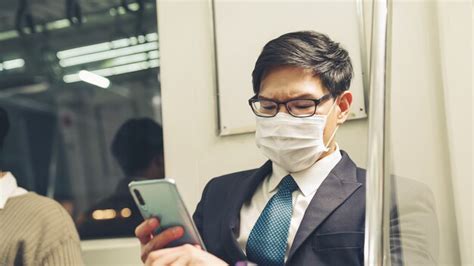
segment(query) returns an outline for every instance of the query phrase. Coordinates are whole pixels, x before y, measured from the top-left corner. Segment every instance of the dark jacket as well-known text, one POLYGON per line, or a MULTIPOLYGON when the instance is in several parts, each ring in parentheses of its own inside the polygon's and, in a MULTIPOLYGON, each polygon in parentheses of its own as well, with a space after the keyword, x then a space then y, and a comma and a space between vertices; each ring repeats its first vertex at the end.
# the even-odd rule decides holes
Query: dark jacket
MULTIPOLYGON (((365 170, 358 168, 345 152, 341 150, 342 158, 329 174, 315 194, 305 213, 290 250, 286 265, 363 265, 364 258, 365 194, 365 170)), ((193 218, 199 230, 208 251, 231 264, 247 259, 237 243, 236 239, 239 234, 239 216, 242 205, 251 199, 257 187, 272 170, 272 161, 268 161, 258 169, 234 173, 212 179, 206 186, 193 218)), ((393 209, 392 216, 397 216, 396 208, 393 209)))

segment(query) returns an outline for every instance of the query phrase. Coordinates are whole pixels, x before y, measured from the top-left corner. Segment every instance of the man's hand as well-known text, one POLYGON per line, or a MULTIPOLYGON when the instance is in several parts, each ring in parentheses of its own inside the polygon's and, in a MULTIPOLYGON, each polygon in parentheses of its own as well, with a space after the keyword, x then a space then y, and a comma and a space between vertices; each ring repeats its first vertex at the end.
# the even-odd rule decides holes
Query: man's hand
POLYGON ((204 251, 198 246, 193 246, 188 244, 177 247, 163 249, 151 252, 148 257, 145 263, 146 266, 178 265, 194 265, 192 266, 209 265, 215 266, 224 265, 229 265, 220 259, 209 253, 204 251))
POLYGON ((135 232, 136 237, 140 240, 141 246, 141 258, 143 262, 146 262, 149 255, 151 251, 162 249, 170 243, 175 240, 181 238, 184 234, 184 229, 178 226, 169 228, 157 235, 153 236, 153 232, 160 226, 158 219, 152 218, 145 221, 136 227, 135 232))

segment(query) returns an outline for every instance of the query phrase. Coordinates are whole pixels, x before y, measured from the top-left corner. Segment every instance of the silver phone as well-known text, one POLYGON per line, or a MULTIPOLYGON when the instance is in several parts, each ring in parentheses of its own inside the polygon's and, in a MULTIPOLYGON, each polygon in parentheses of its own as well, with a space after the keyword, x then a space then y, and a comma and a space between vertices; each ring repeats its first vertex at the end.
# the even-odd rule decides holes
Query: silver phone
POLYGON ((181 226, 185 229, 183 237, 170 243, 167 247, 173 247, 185 244, 198 244, 205 250, 204 244, 194 223, 186 208, 173 179, 160 179, 158 180, 132 181, 129 185, 130 192, 144 219, 155 217, 160 220, 160 226, 155 232, 156 235, 168 228, 175 226, 181 226))

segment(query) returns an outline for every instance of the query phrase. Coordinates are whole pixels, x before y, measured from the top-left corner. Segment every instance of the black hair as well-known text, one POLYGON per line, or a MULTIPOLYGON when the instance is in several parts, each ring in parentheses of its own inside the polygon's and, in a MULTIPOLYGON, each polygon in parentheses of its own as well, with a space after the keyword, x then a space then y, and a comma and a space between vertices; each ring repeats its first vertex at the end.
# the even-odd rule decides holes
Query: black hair
POLYGON ((155 157, 163 155, 163 138, 162 127, 152 119, 147 118, 128 119, 119 129, 114 137, 111 147, 111 151, 113 155, 126 175, 129 177, 136 175, 141 171, 145 170, 150 164, 155 157))
POLYGON ((9 122, 7 111, 0 107, 0 151, 3 147, 4 141, 8 133, 10 125, 9 122))
POLYGON ((323 85, 334 97, 349 89, 353 71, 351 61, 347 51, 340 46, 340 44, 333 41, 326 35, 313 31, 300 31, 285 34, 268 42, 264 47, 256 62, 252 75, 253 89, 256 95, 259 93, 261 82, 267 73, 275 67, 284 66, 293 66, 312 70, 315 76, 318 76, 321 80, 323 85))

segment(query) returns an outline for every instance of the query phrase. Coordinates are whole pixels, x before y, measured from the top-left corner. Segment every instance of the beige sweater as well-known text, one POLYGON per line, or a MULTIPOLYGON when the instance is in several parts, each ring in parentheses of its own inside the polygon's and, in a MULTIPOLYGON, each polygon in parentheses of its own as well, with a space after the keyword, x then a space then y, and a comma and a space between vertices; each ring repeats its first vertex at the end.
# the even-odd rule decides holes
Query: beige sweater
POLYGON ((7 202, 4 209, 0 209, 0 266, 9 265, 23 265, 27 266, 32 265, 83 265, 80 248, 80 243, 78 235, 72 220, 68 213, 54 200, 30 192, 24 195, 10 198, 7 202))

